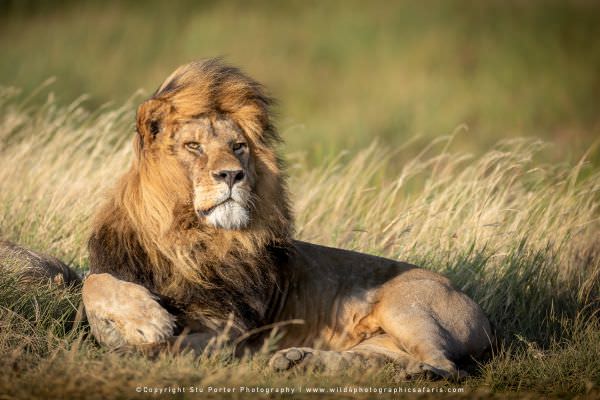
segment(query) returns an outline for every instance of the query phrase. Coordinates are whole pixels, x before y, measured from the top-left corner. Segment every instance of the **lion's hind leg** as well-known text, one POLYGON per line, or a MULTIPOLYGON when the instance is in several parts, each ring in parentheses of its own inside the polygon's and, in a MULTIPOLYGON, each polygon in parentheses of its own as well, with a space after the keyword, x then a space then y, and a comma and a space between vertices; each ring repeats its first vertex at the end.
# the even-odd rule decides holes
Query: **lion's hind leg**
POLYGON ((109 274, 92 274, 84 281, 82 295, 87 317, 91 328, 91 332, 98 342, 112 349, 146 348, 154 348, 172 337, 175 326, 175 317, 162 307, 154 296, 143 286, 117 279, 109 274))
POLYGON ((491 334, 490 325, 481 308, 463 293, 453 288, 447 279, 421 269, 390 281, 384 286, 380 294, 380 299, 369 318, 372 325, 379 328, 392 337, 396 346, 421 362, 434 367, 445 378, 458 379, 469 374, 458 369, 454 361, 463 360, 471 356, 476 357, 489 347, 491 334))
POLYGON ((331 351, 302 347, 293 347, 278 351, 271 359, 269 363, 270 367, 277 371, 283 371, 291 369, 316 370, 331 374, 352 370, 364 371, 369 370, 378 370, 391 363, 398 371, 398 378, 403 379, 412 379, 418 377, 432 378, 441 377, 447 377, 446 373, 435 367, 419 360, 397 347, 393 338, 387 334, 381 334, 370 338, 345 351, 331 351))
POLYGON ((434 365, 419 359, 398 347, 393 337, 385 333, 374 336, 364 341, 349 350, 358 354, 363 354, 371 359, 384 357, 387 363, 392 363, 397 371, 397 378, 404 380, 408 380, 422 377, 427 379, 446 378, 450 378, 452 374, 448 374, 446 370, 438 368, 434 365))
POLYGON ((407 376, 422 368, 439 377, 447 379, 459 379, 469 374, 458 369, 456 365, 451 359, 453 355, 452 351, 460 347, 449 332, 444 329, 433 316, 428 313, 412 309, 410 313, 394 313, 393 317, 383 318, 382 328, 389 336, 398 351, 406 354, 416 361, 418 367, 415 371, 412 365, 407 365, 407 376))

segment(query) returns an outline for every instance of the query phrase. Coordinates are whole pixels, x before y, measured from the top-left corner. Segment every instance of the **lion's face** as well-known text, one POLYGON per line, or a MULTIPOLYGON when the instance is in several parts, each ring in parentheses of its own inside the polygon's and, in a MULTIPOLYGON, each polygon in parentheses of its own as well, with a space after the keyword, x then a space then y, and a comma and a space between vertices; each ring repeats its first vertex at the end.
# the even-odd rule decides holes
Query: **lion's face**
POLYGON ((146 225, 152 221, 160 232, 174 232, 183 224, 191 228, 213 227, 224 230, 237 230, 244 243, 260 243, 267 240, 278 241, 289 236, 291 220, 284 178, 274 146, 280 140, 269 116, 270 99, 259 84, 235 69, 222 64, 216 59, 184 65, 171 74, 153 95, 138 107, 136 118, 137 134, 134 139, 135 162, 132 166, 132 175, 139 178, 140 192, 136 199, 144 208, 143 217, 134 216, 146 225), (247 234, 256 235, 253 240, 244 240, 247 234), (196 217, 201 226, 194 224, 196 217))
POLYGON ((226 116, 212 115, 181 122, 173 134, 172 144, 173 154, 186 171, 190 181, 194 208, 199 218, 208 224, 218 228, 229 229, 242 229, 248 225, 251 215, 250 211, 253 185, 255 177, 252 169, 249 142, 235 122, 226 116))

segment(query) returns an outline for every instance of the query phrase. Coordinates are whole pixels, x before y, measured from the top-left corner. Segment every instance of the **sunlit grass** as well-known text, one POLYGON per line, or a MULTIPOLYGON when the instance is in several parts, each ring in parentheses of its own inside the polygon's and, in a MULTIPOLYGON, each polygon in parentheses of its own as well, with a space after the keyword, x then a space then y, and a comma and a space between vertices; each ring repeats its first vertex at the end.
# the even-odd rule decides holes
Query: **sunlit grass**
MULTIPOLYGON (((448 275, 454 283, 480 303, 497 329, 500 344, 492 359, 474 370, 474 376, 462 384, 469 391, 502 393, 516 390, 561 396, 594 391, 600 381, 600 329, 597 319, 600 284, 600 172, 591 170, 584 156, 576 163, 544 164, 534 160, 546 145, 536 140, 516 139, 499 143, 477 157, 453 150, 452 135, 423 148, 418 156, 406 156, 404 148, 385 148, 376 142, 352 155, 343 154, 315 168, 307 164, 301 152, 287 156, 299 239, 377 254, 415 263, 448 275)), ((125 170, 131 157, 130 140, 133 130, 133 104, 102 108, 90 114, 77 102, 62 108, 51 97, 40 107, 22 101, 13 89, 1 89, 0 94, 0 236, 58 256, 84 272, 88 266, 86 245, 90 217, 102 198, 103 191, 125 170)), ((188 356, 150 360, 134 355, 123 356, 106 352, 85 335, 85 324, 70 328, 80 300, 78 292, 70 293, 49 286, 27 287, 6 273, 0 279, 0 390, 21 398, 67 396, 96 398, 145 396, 134 391, 137 386, 207 385, 320 386, 330 387, 353 385, 395 386, 392 369, 366 374, 361 371, 347 371, 339 377, 271 374, 265 367, 265 356, 233 361, 219 354, 196 361, 188 356)), ((451 383, 440 382, 427 385, 454 387, 451 383)))

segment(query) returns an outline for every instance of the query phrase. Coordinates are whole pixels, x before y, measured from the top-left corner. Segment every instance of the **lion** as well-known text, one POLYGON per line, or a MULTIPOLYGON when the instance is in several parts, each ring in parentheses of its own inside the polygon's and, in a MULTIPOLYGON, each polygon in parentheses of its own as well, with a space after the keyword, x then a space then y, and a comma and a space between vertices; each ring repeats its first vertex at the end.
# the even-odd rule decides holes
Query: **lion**
POLYGON ((137 111, 133 161, 96 214, 89 243, 90 273, 83 285, 83 300, 92 333, 99 343, 113 349, 180 348, 200 353, 226 328, 230 342, 252 351, 260 348, 272 327, 278 328, 282 338, 268 364, 276 371, 313 367, 334 372, 353 365, 377 367, 392 362, 405 377, 424 376, 456 379, 466 374, 456 366, 459 360, 480 355, 488 348, 492 334, 488 320, 479 306, 439 274, 403 262, 294 240, 293 220, 283 164, 276 151, 280 139, 271 117, 272 101, 261 84, 219 60, 213 59, 186 64, 175 70, 137 111))

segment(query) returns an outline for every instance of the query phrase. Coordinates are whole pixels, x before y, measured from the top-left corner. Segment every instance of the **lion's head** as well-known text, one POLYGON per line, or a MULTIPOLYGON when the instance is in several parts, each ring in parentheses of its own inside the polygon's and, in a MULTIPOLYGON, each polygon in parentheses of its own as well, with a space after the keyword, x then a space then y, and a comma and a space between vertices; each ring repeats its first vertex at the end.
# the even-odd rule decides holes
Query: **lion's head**
POLYGON ((191 209, 200 224, 213 228, 226 230, 265 229, 278 234, 290 227, 290 219, 281 168, 273 148, 279 138, 270 120, 269 109, 272 100, 264 93, 262 86, 234 68, 226 66, 215 59, 183 65, 169 76, 152 97, 138 108, 136 146, 139 162, 147 178, 147 189, 157 195, 163 202, 166 197, 171 199, 174 214, 183 214, 191 209))

